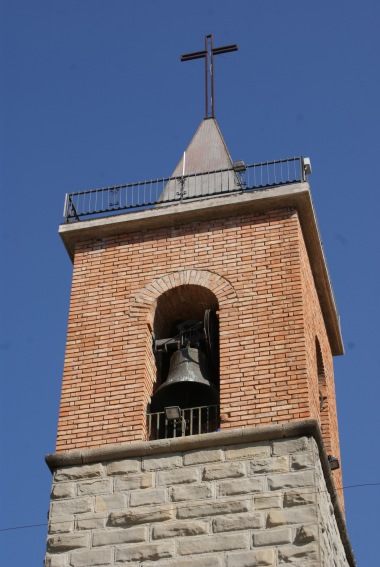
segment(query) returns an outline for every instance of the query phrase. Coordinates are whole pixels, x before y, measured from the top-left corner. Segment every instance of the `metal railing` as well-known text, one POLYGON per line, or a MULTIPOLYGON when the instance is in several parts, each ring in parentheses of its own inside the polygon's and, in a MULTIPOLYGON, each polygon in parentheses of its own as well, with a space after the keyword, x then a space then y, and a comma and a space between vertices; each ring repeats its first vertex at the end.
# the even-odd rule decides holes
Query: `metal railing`
POLYGON ((203 406, 183 409, 181 419, 173 420, 169 421, 165 416, 165 412, 151 413, 147 413, 147 420, 148 440, 154 440, 171 438, 208 433, 219 431, 220 426, 219 405, 213 405, 211 406, 203 406))
POLYGON ((164 205, 170 203, 237 192, 246 192, 254 190, 261 190, 291 183, 301 182, 305 180, 304 162, 302 156, 244 166, 243 170, 233 169, 225 169, 176 177, 159 179, 65 194, 64 216, 65 222, 78 221, 84 217, 98 217, 118 213, 123 211, 140 210, 164 205))

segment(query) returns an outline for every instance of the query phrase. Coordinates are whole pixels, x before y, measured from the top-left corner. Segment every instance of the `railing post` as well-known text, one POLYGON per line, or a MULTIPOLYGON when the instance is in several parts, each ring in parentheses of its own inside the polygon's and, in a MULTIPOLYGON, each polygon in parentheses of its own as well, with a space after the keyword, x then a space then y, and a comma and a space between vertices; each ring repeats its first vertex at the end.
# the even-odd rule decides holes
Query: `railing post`
POLYGON ((68 200, 69 196, 68 193, 66 193, 65 198, 63 214, 64 220, 66 222, 68 222, 68 209, 67 211, 68 204, 68 200))
POLYGON ((300 158, 300 179, 303 183, 306 179, 306 177, 304 163, 304 158, 302 155, 300 158))

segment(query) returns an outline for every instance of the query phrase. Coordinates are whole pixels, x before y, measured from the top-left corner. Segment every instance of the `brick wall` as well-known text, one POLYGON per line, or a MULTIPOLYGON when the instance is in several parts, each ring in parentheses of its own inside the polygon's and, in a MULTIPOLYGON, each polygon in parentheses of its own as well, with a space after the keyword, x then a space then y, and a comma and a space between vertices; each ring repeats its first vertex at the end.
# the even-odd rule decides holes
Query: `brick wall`
MULTIPOLYGON (((302 290, 306 352, 307 373, 309 381, 309 400, 311 411, 311 417, 319 422, 321 426, 323 438, 327 453, 332 455, 340 460, 340 451, 336 404, 332 354, 325 330, 324 322, 303 238, 300 232, 300 250, 302 282, 302 290), (317 360, 317 344, 319 345, 323 368, 323 377, 319 376, 317 360), (320 390, 325 398, 322 411, 319 396, 320 390)), ((342 489, 342 481, 341 468, 333 472, 336 485, 338 489, 342 489)), ((343 492, 339 490, 342 507, 343 505, 343 492)))
POLYGON ((317 414, 317 398, 309 337, 317 332, 328 365, 332 363, 322 317, 315 322, 317 330, 310 327, 313 314, 308 305, 316 298, 312 280, 305 284, 306 258, 296 209, 281 209, 266 212, 124 234, 80 242, 76 248, 57 443, 58 451, 145 439, 145 414, 153 388, 154 362, 150 348, 152 327, 157 298, 175 285, 199 285, 210 289, 218 300, 220 322, 221 402, 222 428, 301 420, 317 414))

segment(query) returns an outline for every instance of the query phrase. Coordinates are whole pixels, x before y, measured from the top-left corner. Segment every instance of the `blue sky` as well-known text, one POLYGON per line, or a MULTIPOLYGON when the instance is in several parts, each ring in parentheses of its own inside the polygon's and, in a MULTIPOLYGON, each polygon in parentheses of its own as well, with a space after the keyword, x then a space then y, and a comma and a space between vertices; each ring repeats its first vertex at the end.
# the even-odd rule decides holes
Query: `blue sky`
MULTIPOLYGON (((51 477, 43 456, 54 451, 72 268, 58 234, 65 193, 170 175, 204 115, 204 77, 202 61, 180 62, 180 54, 203 49, 204 34, 213 33, 216 46, 238 43, 240 51, 216 57, 216 116, 232 157, 250 163, 301 155, 310 156, 313 168, 310 183, 340 317, 346 353, 334 361, 345 486, 380 482, 378 442, 379 406, 379 192, 378 183, 380 105, 379 46, 380 6, 376 0, 321 2, 266 0, 165 0, 0 0, 0 44, 1 306, 1 491, 0 528, 46 523, 51 477)), ((378 513, 380 506, 380 486, 346 488, 345 495, 348 529, 359 567, 377 565, 378 513)), ((0 548, 4 566, 43 565, 46 526, 0 532, 0 548)))

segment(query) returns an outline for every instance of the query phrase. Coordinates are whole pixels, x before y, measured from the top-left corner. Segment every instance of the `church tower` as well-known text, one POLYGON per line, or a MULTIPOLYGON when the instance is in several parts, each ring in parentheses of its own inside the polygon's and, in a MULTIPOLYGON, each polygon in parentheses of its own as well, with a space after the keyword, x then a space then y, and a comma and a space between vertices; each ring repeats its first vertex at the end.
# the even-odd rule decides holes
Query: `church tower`
POLYGON ((203 120, 170 178, 66 195, 65 221, 58 230, 74 266, 56 452, 45 457, 53 475, 45 567, 139 566, 174 567, 234 567, 298 565, 304 567, 356 566, 345 526, 332 356, 344 354, 339 321, 314 213, 308 179, 310 160, 301 157, 250 165, 232 160, 215 119, 213 114, 203 120))

